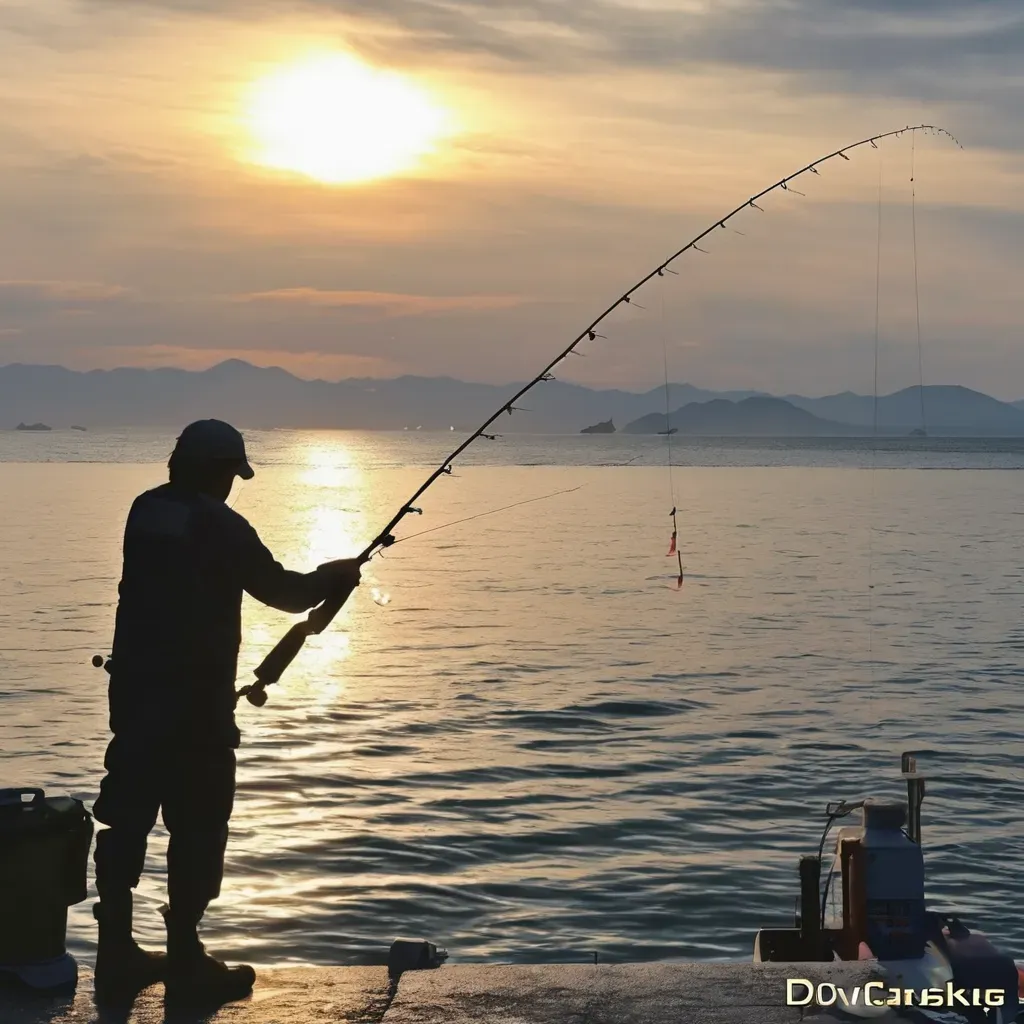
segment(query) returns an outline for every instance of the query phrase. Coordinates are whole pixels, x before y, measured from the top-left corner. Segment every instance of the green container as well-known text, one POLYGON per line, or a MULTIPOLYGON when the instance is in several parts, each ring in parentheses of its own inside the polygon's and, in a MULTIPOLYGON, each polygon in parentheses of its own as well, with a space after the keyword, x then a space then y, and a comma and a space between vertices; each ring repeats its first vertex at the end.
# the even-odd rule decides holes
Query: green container
POLYGON ((87 899, 87 868, 93 830, 92 820, 82 802, 68 797, 46 797, 42 789, 0 789, 0 965, 13 966, 34 964, 59 958, 66 953, 67 908, 87 899))

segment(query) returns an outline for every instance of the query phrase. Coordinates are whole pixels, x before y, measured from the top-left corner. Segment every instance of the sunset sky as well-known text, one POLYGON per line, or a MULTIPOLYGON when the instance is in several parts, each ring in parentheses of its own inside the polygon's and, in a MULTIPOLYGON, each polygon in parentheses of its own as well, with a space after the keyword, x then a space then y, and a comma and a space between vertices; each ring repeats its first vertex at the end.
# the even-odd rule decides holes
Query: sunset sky
MULTIPOLYGON (((232 356, 312 377, 439 375, 502 383, 533 375, 601 310, 687 240, 754 192, 832 149, 876 133, 924 121, 947 128, 964 144, 920 134, 914 146, 918 264, 925 383, 961 383, 1006 399, 1024 398, 1024 6, 1017 0, 457 0, 0 0, 0 362, 58 363, 80 369, 133 365, 202 368, 232 356)), ((661 384, 666 345, 671 378, 704 386, 818 394, 872 388, 879 180, 883 199, 880 286, 880 390, 918 383, 910 193, 911 140, 906 136, 861 149, 795 186, 807 196, 778 192, 727 230, 636 297, 646 308, 616 314, 570 377, 585 384, 639 388, 661 384)))

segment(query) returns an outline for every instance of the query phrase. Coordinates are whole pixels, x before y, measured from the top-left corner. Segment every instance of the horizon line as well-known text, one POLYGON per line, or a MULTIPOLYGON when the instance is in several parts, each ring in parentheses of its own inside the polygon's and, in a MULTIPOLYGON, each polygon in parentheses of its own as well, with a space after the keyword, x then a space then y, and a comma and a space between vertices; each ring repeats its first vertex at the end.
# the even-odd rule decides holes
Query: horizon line
MULTIPOLYGON (((303 377, 277 364, 261 365, 233 356, 200 370, 171 365, 98 367, 87 369, 77 369, 57 363, 37 363, 15 362, 0 365, 0 371, 18 368, 60 370, 78 375, 130 372, 154 373, 167 371, 198 376, 233 364, 255 370, 277 371, 301 382, 337 385, 354 382, 375 381, 386 383, 407 379, 437 381, 451 381, 455 383, 496 388, 513 387, 522 382, 515 381, 495 382, 467 380, 444 374, 433 376, 411 373, 388 377, 353 377, 330 379, 319 377, 303 377)), ((715 394, 746 393, 751 397, 821 399, 848 396, 870 399, 874 396, 849 389, 817 395, 808 395, 793 391, 779 394, 759 388, 743 387, 715 388, 683 381, 670 381, 668 387, 689 388, 715 394)), ((959 384, 933 383, 924 385, 913 384, 876 396, 880 399, 891 397, 905 392, 941 388, 957 388, 987 397, 1000 403, 1010 405, 1023 399, 999 399, 985 392, 959 384)), ((557 378, 557 382, 592 392, 615 391, 643 396, 647 391, 635 391, 625 385, 598 387, 557 378)), ((665 382, 657 382, 650 385, 649 391, 664 389, 665 382)))

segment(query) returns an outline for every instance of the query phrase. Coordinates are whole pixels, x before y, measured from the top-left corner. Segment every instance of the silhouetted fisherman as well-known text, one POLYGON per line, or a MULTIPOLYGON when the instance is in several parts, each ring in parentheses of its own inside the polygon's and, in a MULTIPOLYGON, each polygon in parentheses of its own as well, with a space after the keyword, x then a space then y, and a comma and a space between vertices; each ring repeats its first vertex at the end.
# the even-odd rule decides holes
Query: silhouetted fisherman
POLYGON ((127 518, 109 686, 111 740, 105 756, 106 773, 93 814, 109 828, 99 832, 95 854, 99 940, 95 979, 98 998, 110 1001, 131 999, 146 986, 164 979, 168 1000, 220 1004, 249 994, 256 976, 250 966, 229 967, 205 953, 197 928, 210 901, 219 895, 235 787, 235 751, 241 738, 234 719, 236 669, 241 637, 242 591, 263 603, 293 614, 308 610, 339 589, 359 583, 358 560, 332 561, 307 574, 287 571, 275 559, 246 520, 226 505, 235 477, 253 478, 241 434, 225 422, 205 419, 188 425, 179 438, 168 463, 169 482, 137 497, 127 518), (143 871, 148 836, 160 812, 169 834, 167 869, 169 906, 164 911, 167 933, 167 956, 142 950, 132 938, 132 893, 143 871))

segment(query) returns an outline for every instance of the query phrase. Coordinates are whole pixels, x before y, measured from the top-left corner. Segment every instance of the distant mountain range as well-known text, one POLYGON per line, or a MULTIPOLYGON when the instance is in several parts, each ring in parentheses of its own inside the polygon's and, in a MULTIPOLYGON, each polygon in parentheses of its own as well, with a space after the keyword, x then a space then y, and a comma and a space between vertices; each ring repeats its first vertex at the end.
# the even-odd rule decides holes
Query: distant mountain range
MULTIPOLYGON (((468 383, 448 378, 401 377, 396 379, 303 380, 279 368, 259 368, 239 360, 230 360, 204 371, 125 369, 78 372, 55 366, 15 364, 0 367, 0 428, 13 429, 19 423, 45 422, 58 429, 83 424, 88 427, 179 426, 195 418, 214 416, 251 428, 425 429, 472 430, 521 386, 468 383)), ((815 399, 792 394, 776 397, 755 390, 715 392, 684 384, 670 384, 671 426, 681 433, 804 436, 872 433, 875 399, 849 392, 815 399)), ((524 412, 502 417, 494 426, 500 432, 577 433, 586 425, 614 419, 630 434, 665 430, 665 387, 641 393, 618 390, 596 390, 555 380, 539 384, 522 401, 524 412)), ((1006 403, 964 387, 934 385, 923 388, 924 424, 931 436, 1024 436, 1024 400, 1006 403)), ((920 388, 910 388, 878 398, 878 431, 905 435, 922 426, 920 388)))

